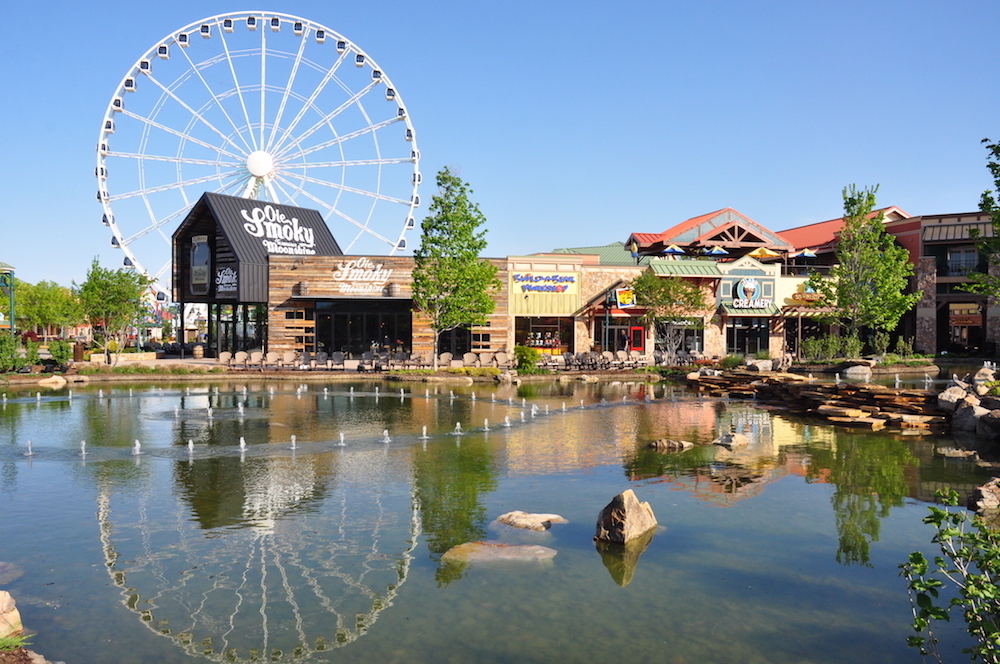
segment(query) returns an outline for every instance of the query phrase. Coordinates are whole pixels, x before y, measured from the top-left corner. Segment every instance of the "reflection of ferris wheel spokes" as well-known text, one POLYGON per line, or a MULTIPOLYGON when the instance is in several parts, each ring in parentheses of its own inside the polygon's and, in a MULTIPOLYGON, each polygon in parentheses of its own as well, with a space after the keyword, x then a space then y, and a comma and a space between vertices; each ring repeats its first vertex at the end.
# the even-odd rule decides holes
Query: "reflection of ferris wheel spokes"
POLYGON ((169 274, 171 228, 165 227, 178 209, 187 210, 206 191, 296 205, 308 202, 320 208, 335 237, 342 233, 341 249, 358 254, 393 254, 406 248, 405 234, 414 227, 412 215, 419 202, 419 154, 408 112, 390 79, 365 52, 328 28, 288 14, 241 13, 213 16, 166 36, 133 65, 121 82, 102 121, 96 173, 105 222, 114 235, 112 244, 125 252, 126 263, 146 272, 143 262, 166 265, 155 276, 169 274), (384 85, 384 96, 375 92, 384 85))

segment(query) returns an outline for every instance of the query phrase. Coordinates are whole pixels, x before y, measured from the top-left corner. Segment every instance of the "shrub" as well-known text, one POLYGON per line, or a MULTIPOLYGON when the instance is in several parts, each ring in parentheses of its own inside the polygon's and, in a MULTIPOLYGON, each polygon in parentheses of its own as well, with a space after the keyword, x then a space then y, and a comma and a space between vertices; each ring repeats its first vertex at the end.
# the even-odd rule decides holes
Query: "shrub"
POLYGON ((898 340, 896 345, 895 352, 903 358, 907 358, 913 356, 913 338, 908 339, 905 337, 901 336, 898 340))
POLYGON ((931 506, 924 522, 933 525, 937 530, 931 541, 939 546, 942 555, 934 558, 933 566, 920 551, 911 553, 907 562, 899 566, 906 580, 911 603, 914 630, 920 635, 907 637, 909 645, 941 662, 942 658, 936 647, 937 641, 934 635, 934 621, 948 620, 952 608, 958 608, 963 615, 968 632, 977 644, 967 651, 974 661, 1000 662, 1000 626, 997 619, 1000 614, 1000 594, 995 575, 1000 565, 1000 534, 978 516, 970 516, 965 509, 954 509, 958 504, 958 493, 952 489, 935 492, 945 507, 931 506), (939 590, 945 586, 946 581, 958 595, 943 606, 938 604, 939 590))
POLYGON ((807 339, 803 339, 801 351, 803 356, 807 361, 814 362, 820 360, 822 353, 822 341, 818 338, 811 338, 807 339))
POLYGON ((762 350, 755 353, 755 358, 759 360, 767 360, 771 359, 771 354, 769 350, 762 350))
POLYGON ((26 354, 26 364, 31 365, 39 365, 42 363, 39 351, 41 345, 37 342, 29 340, 25 342, 26 354))
POLYGON ((521 346, 515 346, 514 353, 516 360, 516 368, 518 373, 525 375, 542 373, 548 370, 540 370, 537 365, 541 357, 541 351, 536 348, 521 346))
POLYGON ((894 353, 887 353, 883 355, 883 365, 893 365, 902 363, 902 358, 898 355, 894 353))
MULTIPOLYGON (((460 375, 465 375, 477 377, 490 377, 498 375, 501 373, 499 369, 495 367, 450 367, 444 370, 449 373, 460 375)), ((426 372, 433 374, 433 371, 426 372)))
POLYGON ((729 355, 720 362, 723 369, 732 369, 739 366, 743 363, 743 358, 737 355, 729 355))
POLYGON ((820 339, 820 359, 825 360, 831 360, 840 356, 842 346, 841 339, 834 335, 826 335, 820 339))
POLYGON ((59 365, 64 365, 68 363, 72 357, 72 346, 66 339, 57 339, 49 343, 48 350, 54 361, 59 365))
POLYGON ((841 341, 841 347, 844 357, 849 358, 858 358, 862 356, 863 344, 859 337, 855 335, 842 338, 841 341))
POLYGON ((14 371, 23 366, 23 362, 18 353, 18 341, 8 332, 0 332, 0 373, 4 373, 14 371))
POLYGON ((890 341, 890 335, 884 331, 876 331, 871 338, 871 344, 873 351, 876 355, 883 356, 888 352, 890 341))

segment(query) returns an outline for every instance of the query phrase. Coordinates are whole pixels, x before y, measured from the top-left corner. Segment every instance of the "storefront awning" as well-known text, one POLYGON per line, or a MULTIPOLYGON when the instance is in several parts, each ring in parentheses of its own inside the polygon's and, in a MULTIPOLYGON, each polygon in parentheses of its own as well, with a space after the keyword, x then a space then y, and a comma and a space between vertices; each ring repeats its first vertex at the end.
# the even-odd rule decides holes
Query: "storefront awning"
POLYGON ((834 314, 835 310, 831 307, 819 307, 800 305, 795 306, 787 306, 781 309, 781 315, 788 318, 808 318, 820 316, 828 316, 834 314))
POLYGON ((721 312, 728 316, 763 317, 773 316, 779 314, 780 310, 776 305, 772 304, 767 307, 761 308, 739 308, 727 303, 720 304, 721 312))

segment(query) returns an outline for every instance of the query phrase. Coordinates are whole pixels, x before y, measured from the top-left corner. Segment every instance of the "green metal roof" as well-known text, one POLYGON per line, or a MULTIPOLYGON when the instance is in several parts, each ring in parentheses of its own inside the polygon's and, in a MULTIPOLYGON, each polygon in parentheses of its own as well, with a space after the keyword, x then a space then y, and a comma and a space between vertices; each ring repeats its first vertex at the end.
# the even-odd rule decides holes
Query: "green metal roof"
POLYGON ((773 304, 765 308, 748 309, 746 308, 737 308, 727 303, 722 303, 720 306, 724 313, 731 316, 739 316, 762 317, 771 316, 779 314, 780 310, 777 305, 773 304))
POLYGON ((659 276, 722 276, 722 272, 719 269, 715 261, 688 260, 664 260, 659 259, 650 261, 649 265, 652 271, 659 276))
POLYGON ((550 253, 557 254, 598 255, 601 265, 650 265, 650 257, 640 257, 637 261, 625 247, 624 242, 615 242, 610 244, 601 246, 568 248, 555 249, 550 253))

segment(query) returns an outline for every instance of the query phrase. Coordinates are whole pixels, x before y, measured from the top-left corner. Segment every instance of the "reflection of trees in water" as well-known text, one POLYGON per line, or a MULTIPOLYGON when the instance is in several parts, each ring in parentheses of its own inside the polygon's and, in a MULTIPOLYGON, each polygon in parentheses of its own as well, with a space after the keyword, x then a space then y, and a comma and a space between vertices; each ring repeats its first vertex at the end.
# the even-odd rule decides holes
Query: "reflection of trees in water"
POLYGON ((886 435, 857 435, 841 431, 834 447, 812 449, 812 461, 806 478, 812 479, 828 473, 826 480, 836 486, 831 502, 835 512, 839 541, 836 560, 845 565, 869 565, 871 543, 879 540, 880 520, 888 516, 892 507, 900 507, 908 493, 908 485, 905 475, 907 469, 916 463, 906 442, 886 435))
MULTIPOLYGON (((413 460, 417 498, 420 504, 422 525, 426 536, 426 542, 434 560, 440 560, 441 555, 454 546, 467 542, 481 540, 486 536, 487 512, 480 500, 480 493, 494 491, 497 485, 497 465, 485 438, 462 439, 460 445, 441 444, 430 447, 425 452, 415 447, 413 460)), ((444 586, 463 575, 463 566, 441 565, 435 579, 444 586)))

